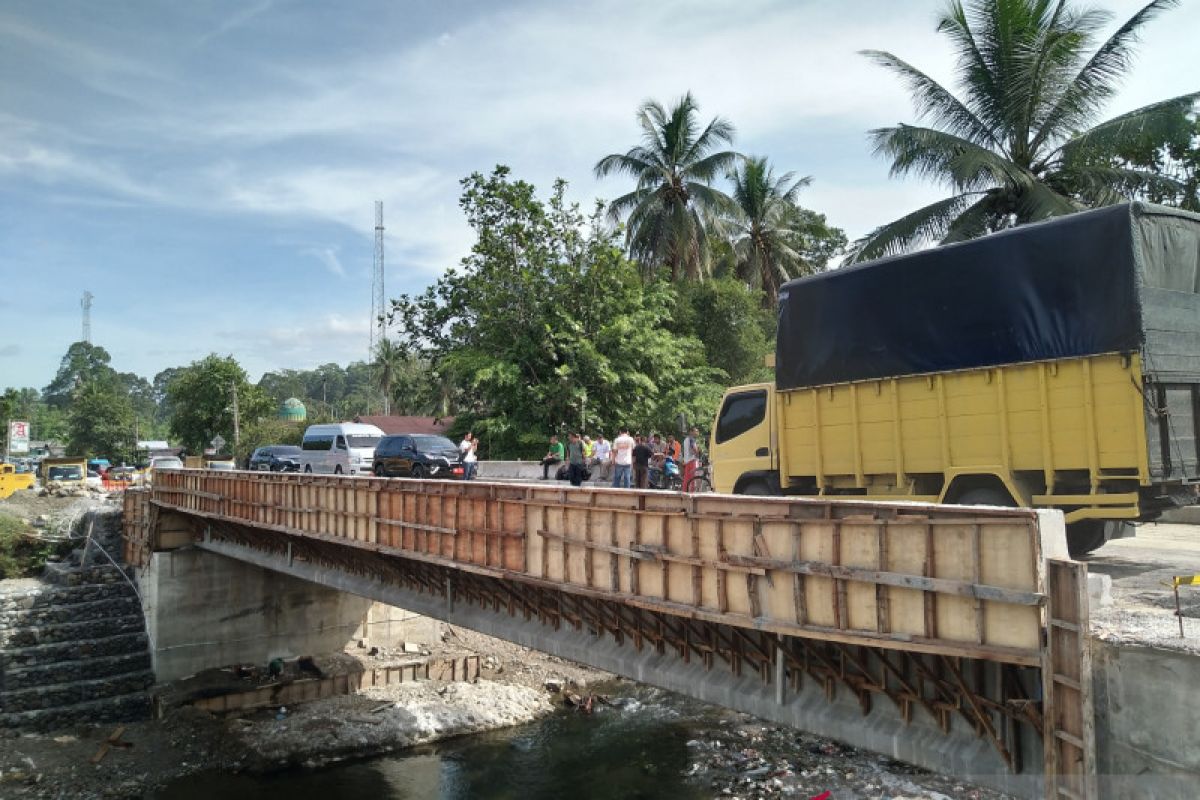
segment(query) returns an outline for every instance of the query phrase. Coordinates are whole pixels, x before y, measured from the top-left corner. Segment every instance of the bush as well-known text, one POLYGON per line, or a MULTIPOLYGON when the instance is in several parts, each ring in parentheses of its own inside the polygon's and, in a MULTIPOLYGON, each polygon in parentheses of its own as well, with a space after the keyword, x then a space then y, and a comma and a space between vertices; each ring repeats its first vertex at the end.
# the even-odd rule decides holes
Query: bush
POLYGON ((53 541, 39 538, 36 530, 19 519, 7 514, 0 513, 0 579, 30 577, 39 575, 48 560, 65 555, 72 549, 73 545, 70 541, 53 541))

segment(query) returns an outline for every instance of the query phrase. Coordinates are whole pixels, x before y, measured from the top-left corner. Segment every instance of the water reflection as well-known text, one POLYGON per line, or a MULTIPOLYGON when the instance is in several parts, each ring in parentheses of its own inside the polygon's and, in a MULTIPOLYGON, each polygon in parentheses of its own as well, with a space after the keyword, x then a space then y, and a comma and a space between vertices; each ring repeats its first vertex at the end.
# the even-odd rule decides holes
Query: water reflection
POLYGON ((709 795, 684 781, 690 727, 712 711, 682 698, 645 687, 628 687, 631 702, 624 708, 603 707, 592 717, 565 711, 519 728, 462 738, 367 761, 351 763, 316 772, 292 773, 265 778, 212 774, 184 779, 153 796, 162 800, 278 798, 282 800, 329 800, 340 797, 375 800, 560 800, 627 800, 633 798, 701 798, 709 795))

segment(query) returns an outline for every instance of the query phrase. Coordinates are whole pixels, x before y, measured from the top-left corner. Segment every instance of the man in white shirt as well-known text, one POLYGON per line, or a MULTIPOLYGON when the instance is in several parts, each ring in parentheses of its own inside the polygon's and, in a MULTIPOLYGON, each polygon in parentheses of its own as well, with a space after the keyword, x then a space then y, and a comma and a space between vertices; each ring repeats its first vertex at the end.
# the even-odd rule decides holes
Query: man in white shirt
POLYGON ((635 441, 626 428, 621 428, 619 436, 612 442, 612 462, 614 466, 613 488, 631 488, 632 482, 633 450, 635 446, 635 441))
POLYGON ((682 449, 683 467, 683 485, 686 492, 691 481, 695 475, 699 464, 700 454, 699 431, 697 427, 692 427, 684 441, 682 449))
POLYGON ((600 433, 594 443, 592 465, 597 468, 596 480, 609 480, 611 472, 611 458, 612 444, 600 433))
POLYGON ((470 480, 474 478, 477 467, 477 457, 476 453, 477 445, 477 440, 470 431, 468 432, 459 446, 460 458, 464 470, 463 475, 463 480, 470 480))

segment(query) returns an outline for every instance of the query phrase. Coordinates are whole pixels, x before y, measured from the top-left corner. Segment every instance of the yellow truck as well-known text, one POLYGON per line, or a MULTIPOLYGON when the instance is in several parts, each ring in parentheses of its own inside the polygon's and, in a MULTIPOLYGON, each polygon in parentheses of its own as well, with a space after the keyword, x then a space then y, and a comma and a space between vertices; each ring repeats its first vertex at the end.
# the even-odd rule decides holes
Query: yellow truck
POLYGON ((1082 213, 977 239, 791 281, 781 290, 774 383, 734 387, 723 398, 708 444, 715 490, 748 494, 846 495, 968 504, 1055 507, 1064 511, 1071 551, 1081 555, 1130 530, 1126 522, 1154 520, 1166 509, 1198 502, 1200 462, 1200 216, 1137 203, 1082 213))
POLYGON ((0 499, 5 499, 9 497, 17 490, 32 488, 34 481, 33 473, 18 473, 15 466, 10 463, 0 463, 0 499))
POLYGON ((39 469, 39 476, 43 482, 73 482, 86 483, 88 469, 86 457, 62 457, 46 458, 42 460, 39 469))

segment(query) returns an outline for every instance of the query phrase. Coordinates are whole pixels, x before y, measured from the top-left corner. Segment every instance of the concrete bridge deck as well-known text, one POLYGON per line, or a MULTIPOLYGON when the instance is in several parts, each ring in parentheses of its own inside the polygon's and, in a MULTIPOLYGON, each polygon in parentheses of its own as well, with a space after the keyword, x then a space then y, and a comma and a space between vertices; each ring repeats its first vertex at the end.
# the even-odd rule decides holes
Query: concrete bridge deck
POLYGON ((1024 510, 582 489, 543 484, 523 485, 184 471, 159 473, 152 489, 127 498, 127 550, 131 563, 146 563, 152 551, 187 545, 445 620, 687 694, 842 739, 851 743, 1024 796, 1095 797, 1089 675, 1083 641, 1087 614, 1083 565, 1049 557, 1065 553, 1061 514, 1024 510))

